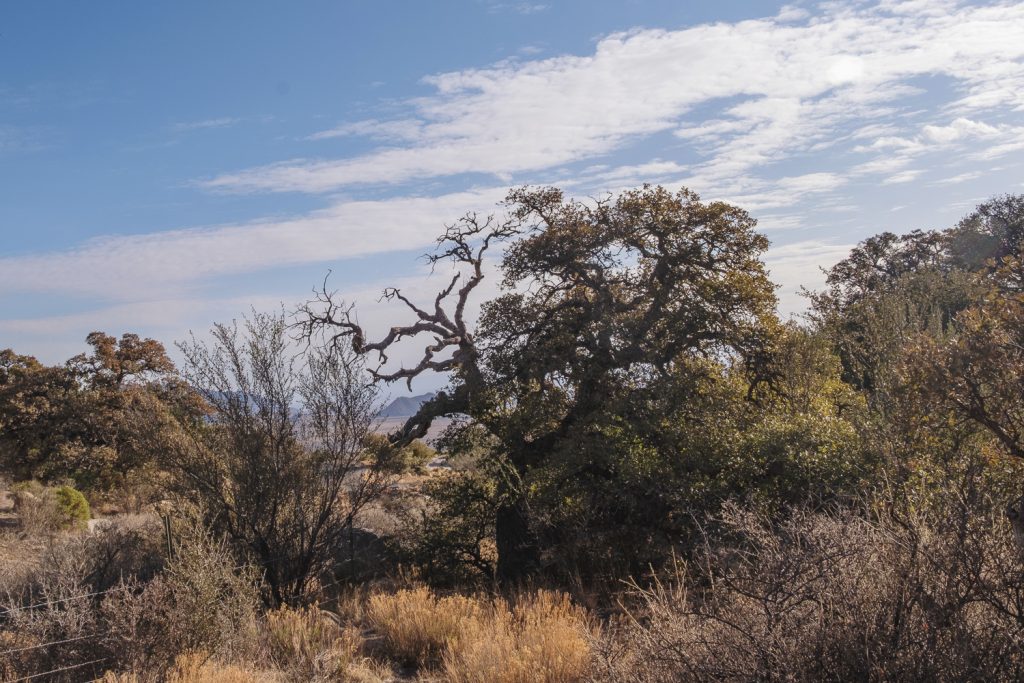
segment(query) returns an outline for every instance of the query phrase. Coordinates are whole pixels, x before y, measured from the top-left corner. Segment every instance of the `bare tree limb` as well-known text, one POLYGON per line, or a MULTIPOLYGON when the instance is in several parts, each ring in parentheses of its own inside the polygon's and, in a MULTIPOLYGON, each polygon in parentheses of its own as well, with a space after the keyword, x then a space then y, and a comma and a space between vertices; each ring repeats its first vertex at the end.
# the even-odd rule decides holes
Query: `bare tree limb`
MULTIPOLYGON (((382 300, 402 302, 416 317, 416 322, 392 327, 383 338, 369 343, 365 331, 355 318, 353 305, 339 300, 336 292, 328 291, 326 279, 313 298, 298 310, 299 337, 309 343, 314 338, 322 338, 330 349, 338 349, 347 342, 358 355, 377 353, 377 368, 367 368, 373 380, 388 383, 404 380, 411 391, 412 380, 426 372, 463 372, 466 378, 478 376, 476 364, 479 354, 465 318, 465 312, 471 294, 484 279, 483 258, 493 242, 500 242, 520 233, 520 221, 514 218, 499 222, 492 215, 482 220, 474 213, 468 213, 454 224, 446 226, 445 233, 437 239, 438 249, 425 257, 432 266, 450 260, 457 270, 447 285, 435 296, 432 312, 420 307, 393 286, 384 290, 382 300), (401 340, 431 334, 434 341, 425 345, 419 362, 415 366, 386 370, 389 350, 401 340), (446 358, 437 358, 450 348, 452 354, 446 358)), ((428 403, 392 438, 393 442, 407 442, 424 435, 435 417, 466 409, 474 382, 468 381, 468 388, 453 395, 442 393, 428 403)))

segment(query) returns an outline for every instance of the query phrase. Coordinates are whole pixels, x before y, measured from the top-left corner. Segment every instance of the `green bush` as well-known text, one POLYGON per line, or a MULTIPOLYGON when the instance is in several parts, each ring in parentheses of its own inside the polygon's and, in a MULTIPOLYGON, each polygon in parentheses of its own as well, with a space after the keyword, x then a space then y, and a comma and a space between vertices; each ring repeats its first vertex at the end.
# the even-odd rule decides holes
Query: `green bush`
POLYGON ((91 514, 88 502, 81 492, 68 485, 57 486, 54 492, 54 497, 57 508, 66 520, 69 527, 84 527, 91 514))
POLYGON ((364 441, 363 447, 369 458, 385 471, 392 474, 426 474, 428 463, 438 455, 437 451, 429 445, 418 439, 414 440, 407 446, 398 448, 390 444, 388 437, 382 434, 369 434, 364 441))

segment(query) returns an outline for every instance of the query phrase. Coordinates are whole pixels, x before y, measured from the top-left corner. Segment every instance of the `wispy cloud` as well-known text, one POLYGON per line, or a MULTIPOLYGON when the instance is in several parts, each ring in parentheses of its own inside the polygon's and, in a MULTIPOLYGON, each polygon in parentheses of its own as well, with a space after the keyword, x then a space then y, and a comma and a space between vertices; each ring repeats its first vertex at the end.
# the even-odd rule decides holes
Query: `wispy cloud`
POLYGON ((51 146, 57 134, 51 129, 40 126, 22 126, 0 123, 0 154, 23 152, 32 152, 41 150, 51 146))
POLYGON ((492 1, 488 3, 490 12, 511 12, 524 15, 530 15, 544 12, 550 9, 550 5, 542 3, 528 2, 496 2, 492 1))
POLYGON ((889 185, 894 184, 901 184, 910 182, 918 178, 922 173, 922 171, 918 169, 912 169, 899 172, 883 180, 883 184, 889 185))
POLYGON ((471 210, 487 211, 505 195, 506 187, 462 192, 428 198, 408 197, 371 201, 341 201, 321 210, 288 219, 94 239, 75 249, 32 255, 0 258, 0 292, 68 292, 116 300, 129 301, 192 289, 213 277, 309 263, 327 263, 400 249, 414 249, 429 246, 447 222, 471 210))
MULTIPOLYGON (((849 6, 832 3, 814 17, 791 8, 770 19, 698 26, 679 31, 637 30, 600 39, 592 55, 505 62, 489 68, 445 73, 424 79, 435 94, 407 102, 411 114, 396 121, 360 122, 320 134, 387 136, 406 144, 348 158, 329 160, 293 160, 225 174, 201 182, 208 189, 239 192, 330 192, 350 185, 392 183, 474 172, 509 178, 603 156, 645 136, 673 130, 705 158, 692 174, 708 182, 750 173, 795 156, 821 152, 843 139, 842 130, 871 138, 870 126, 879 131, 908 98, 920 93, 920 78, 941 76, 951 83, 944 104, 953 121, 931 122, 918 135, 935 145, 952 144, 961 133, 978 139, 986 128, 1001 129, 983 118, 995 108, 1008 112, 1024 106, 1024 4, 961 6, 955 3, 914 1, 849 6), (695 107, 728 102, 718 115, 690 121, 695 107), (966 121, 976 126, 972 131, 956 128, 966 121)), ((862 163, 858 172, 891 176, 894 168, 873 168, 862 163)))
POLYGON ((225 128, 233 126, 241 122, 242 119, 234 117, 222 117, 196 121, 175 123, 171 127, 172 131, 181 133, 214 128, 225 128))
POLYGON ((976 179, 982 176, 982 171, 971 171, 935 181, 936 184, 945 185, 955 185, 976 179))
POLYGON ((423 126, 421 121, 414 119, 404 119, 391 121, 365 120, 342 124, 334 128, 318 132, 308 136, 307 140, 319 140, 355 136, 362 136, 386 140, 414 141, 420 136, 423 126))

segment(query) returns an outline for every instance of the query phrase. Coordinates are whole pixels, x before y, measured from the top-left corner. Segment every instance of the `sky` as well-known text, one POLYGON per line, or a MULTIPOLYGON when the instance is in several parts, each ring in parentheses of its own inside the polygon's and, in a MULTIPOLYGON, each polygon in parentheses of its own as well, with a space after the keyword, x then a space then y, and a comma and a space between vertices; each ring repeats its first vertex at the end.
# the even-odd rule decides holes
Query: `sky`
MULTIPOLYGON (((948 227, 986 198, 1024 189, 1024 3, 927 0, 803 3, 625 0, 376 2, 223 0, 164 3, 13 0, 0 6, 0 345, 54 364, 84 350, 89 331, 134 332, 172 344, 253 309, 292 308, 326 277, 372 334, 409 320, 402 306, 379 301, 382 288, 396 284, 411 298, 429 303, 442 281, 421 258, 447 224, 468 212, 500 212, 499 202, 513 185, 555 185, 581 200, 649 183, 692 188, 706 200, 727 200, 749 210, 772 245, 766 256, 784 316, 799 314, 807 303, 798 290, 822 286, 822 270, 842 258, 855 243, 879 232, 948 227)), ((412 390, 436 389, 441 378, 423 378, 412 390)), ((413 360, 413 349, 404 349, 393 362, 413 360)), ((480 295, 497 292, 493 277, 480 295)))

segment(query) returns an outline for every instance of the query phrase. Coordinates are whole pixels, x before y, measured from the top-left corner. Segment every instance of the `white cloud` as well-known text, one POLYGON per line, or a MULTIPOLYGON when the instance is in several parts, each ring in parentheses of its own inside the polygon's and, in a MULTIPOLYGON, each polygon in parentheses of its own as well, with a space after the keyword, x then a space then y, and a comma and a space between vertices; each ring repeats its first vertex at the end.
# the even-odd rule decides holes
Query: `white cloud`
MULTIPOLYGON (((271 302, 266 294, 202 302, 197 288, 214 277, 310 263, 326 263, 397 250, 427 249, 444 224, 470 210, 488 211, 504 194, 508 183, 547 179, 580 194, 623 189, 647 181, 690 186, 708 199, 729 200, 755 213, 764 231, 810 230, 813 212, 793 209, 802 203, 823 215, 865 210, 860 202, 842 194, 859 182, 904 183, 917 180, 933 154, 956 151, 958 163, 1001 157, 1024 149, 1024 74, 1024 5, 967 6, 914 0, 872 6, 831 4, 814 16, 802 8, 786 7, 775 18, 700 26, 677 31, 637 30, 601 38, 592 54, 529 61, 509 60, 487 68, 441 74, 426 79, 434 94, 406 102, 407 111, 393 119, 348 122, 309 136, 313 142, 358 135, 383 142, 375 151, 345 159, 293 160, 219 176, 203 183, 216 190, 329 192, 362 184, 394 185, 464 173, 491 174, 504 185, 428 197, 409 196, 378 200, 330 199, 325 209, 289 218, 98 239, 66 251, 0 258, 0 292, 70 292, 91 298, 96 310, 78 315, 0 322, 0 335, 33 335, 44 345, 71 329, 76 340, 93 327, 125 330, 147 325, 163 338, 180 337, 180 329, 244 311, 250 302, 271 302), (630 153, 629 163, 607 156, 659 133, 657 153, 630 153), (925 94, 921 83, 936 77, 943 86, 925 94), (939 103, 910 100, 926 94, 939 103)), ((805 308, 797 287, 821 285, 818 269, 842 258, 851 246, 814 239, 771 249, 767 257, 786 313, 805 308)), ((359 291, 360 311, 374 325, 394 320, 393 313, 377 315, 376 296, 359 291)), ((177 124, 179 132, 234 125, 239 119, 224 118, 177 124)), ((944 163, 952 177, 938 182, 952 185, 981 175, 944 163)), ((416 293, 433 285, 409 284, 416 293)))
MULTIPOLYGON (((917 133, 909 136, 892 135, 888 129, 868 144, 862 144, 852 150, 857 153, 873 153, 878 154, 873 160, 856 165, 851 170, 852 175, 890 174, 881 183, 886 184, 906 183, 915 180, 922 174, 922 170, 902 170, 921 156, 942 153, 959 152, 961 159, 978 160, 987 160, 1000 157, 1024 148, 1024 127, 1007 124, 994 125, 964 117, 958 117, 946 124, 930 124, 922 126, 917 133)), ((938 183, 952 183, 965 179, 963 175, 938 183)))
POLYGON ((496 12, 509 11, 517 14, 528 15, 535 14, 547 11, 550 7, 548 4, 524 2, 515 3, 499 2, 490 2, 490 12, 496 12))
POLYGON ((799 229, 806 226, 802 217, 794 215, 774 214, 761 215, 757 218, 759 230, 767 233, 785 231, 799 229))
POLYGON ((347 135, 359 128, 371 136, 396 126, 409 144, 340 160, 294 160, 222 175, 202 182, 208 188, 224 191, 283 191, 324 192, 359 183, 393 183, 465 173, 484 173, 501 177, 542 170, 611 153, 637 138, 671 130, 704 147, 707 160, 700 176, 722 178, 835 144, 841 126, 877 126, 908 93, 916 91, 915 78, 941 76, 951 81, 953 95, 945 105, 961 114, 950 126, 934 125, 921 132, 922 141, 943 144, 983 130, 958 130, 958 121, 993 127, 968 118, 969 112, 1002 107, 1024 107, 1024 5, 960 6, 956 4, 914 1, 867 6, 828 5, 819 16, 801 17, 800 10, 784 9, 777 18, 698 26, 677 31, 639 30, 605 37, 590 56, 565 56, 441 74, 425 79, 435 94, 408 102, 412 115, 395 121, 359 122, 343 129, 347 135), (693 108, 718 101, 734 102, 720 117, 696 123, 685 120, 693 108))
POLYGON ((828 78, 831 83, 837 85, 856 82, 863 78, 865 71, 865 63, 862 58, 854 56, 841 56, 834 59, 828 69, 828 78))
POLYGON ((328 208, 290 219, 94 239, 73 250, 32 255, 0 258, 0 292, 72 292, 117 300, 132 300, 146 297, 167 296, 169 290, 185 290, 213 276, 254 271, 271 267, 327 262, 402 249, 412 249, 429 246, 447 223, 471 210, 486 213, 504 196, 506 188, 475 190, 427 198, 409 197, 372 201, 339 201, 328 208))
POLYGON ((668 184, 678 184, 672 182, 688 169, 686 167, 675 162, 656 159, 643 164, 618 166, 611 168, 604 166, 596 166, 585 170, 576 177, 560 184, 564 187, 589 187, 600 186, 607 190, 613 188, 620 189, 636 186, 645 183, 655 183, 664 182, 668 184))
POLYGON ((882 183, 887 185, 890 184, 900 184, 910 182, 914 180, 921 175, 922 170, 912 169, 899 172, 883 180, 882 183))
POLYGON ((191 122, 180 122, 175 124, 171 127, 174 132, 188 132, 196 130, 215 128, 223 128, 230 127, 239 123, 242 119, 231 117, 216 118, 191 122))
POLYGON ((822 270, 830 267, 847 256, 854 245, 850 244, 832 244, 819 240, 808 240, 771 248, 766 256, 766 261, 772 280, 778 284, 779 310, 782 315, 794 315, 807 309, 807 300, 800 294, 802 286, 812 291, 824 287, 826 275, 822 270))
POLYGON ((756 212, 793 206, 810 197, 828 193, 842 186, 846 180, 841 176, 833 173, 820 172, 796 176, 789 176, 771 180, 739 176, 731 178, 699 175, 686 178, 669 184, 673 186, 682 185, 693 188, 699 188, 706 199, 719 199, 733 203, 747 210, 756 212))
MULTIPOLYGON (((102 306, 70 314, 0 320, 0 338, 14 349, 30 353, 46 363, 59 363, 85 350, 84 338, 91 332, 98 330, 117 335, 132 332, 162 341, 173 359, 180 363, 182 358, 172 343, 186 339, 190 332, 202 341, 214 322, 229 322, 248 314, 251 310, 264 311, 284 310, 289 313, 310 297, 310 289, 304 288, 296 291, 256 292, 230 297, 155 297, 146 300, 102 306)), ((340 300, 356 305, 356 318, 371 339, 382 338, 392 325, 415 322, 415 316, 400 302, 381 300, 381 294, 385 287, 397 286, 419 306, 430 306, 437 291, 447 285, 453 272, 441 263, 435 272, 423 264, 410 266, 405 275, 362 284, 339 291, 340 300)), ((486 265, 486 277, 467 307, 466 314, 471 320, 477 318, 481 303, 497 295, 500 280, 493 260, 486 265)), ((414 365, 422 354, 423 339, 403 341, 390 350, 389 368, 414 365)), ((440 376, 426 376, 413 386, 437 389, 444 382, 440 376)))
POLYGON ((936 183, 941 185, 952 184, 957 184, 975 179, 981 177, 982 173, 979 171, 972 171, 963 173, 947 178, 935 181, 936 183))
POLYGON ((997 137, 1001 134, 1001 130, 994 126, 961 117, 944 126, 926 125, 922 130, 924 137, 931 141, 942 144, 946 144, 966 138, 976 138, 981 139, 997 137))
POLYGON ((334 128, 312 134, 305 139, 312 140, 319 140, 353 136, 364 136, 378 139, 412 141, 419 137, 423 126, 422 122, 415 119, 402 119, 390 121, 365 120, 342 124, 334 128))

